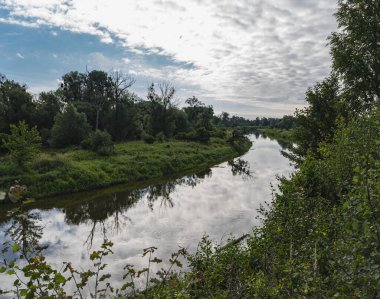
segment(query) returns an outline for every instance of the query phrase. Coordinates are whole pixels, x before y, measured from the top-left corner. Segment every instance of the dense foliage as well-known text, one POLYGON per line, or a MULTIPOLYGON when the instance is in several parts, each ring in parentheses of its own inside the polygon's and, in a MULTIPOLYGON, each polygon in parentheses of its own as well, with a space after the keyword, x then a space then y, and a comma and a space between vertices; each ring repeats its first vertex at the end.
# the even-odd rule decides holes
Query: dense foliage
POLYGON ((213 106, 207 106, 195 97, 188 99, 184 108, 178 108, 175 99, 175 88, 168 83, 154 84, 149 85, 146 101, 129 92, 129 87, 134 83, 133 79, 118 72, 111 73, 95 70, 86 73, 72 72, 65 74, 59 87, 54 91, 41 93, 38 97, 34 97, 28 92, 26 87, 1 76, 0 81, 0 147, 2 151, 0 169, 0 190, 8 190, 17 181, 28 186, 28 192, 23 196, 36 198, 97 188, 123 182, 135 182, 182 172, 201 167, 207 167, 240 154, 248 150, 251 144, 247 138, 243 137, 233 142, 227 140, 234 131, 220 123, 220 117, 214 115, 213 106), (41 142, 43 147, 40 154, 37 149, 41 142), (20 120, 20 126, 16 127, 20 120))
POLYGON ((96 131, 91 133, 86 139, 82 141, 81 146, 84 148, 105 156, 110 155, 115 152, 114 151, 114 144, 113 144, 111 136, 106 131, 102 131, 98 130, 96 131))
POLYGON ((79 145, 90 132, 90 126, 88 125, 86 115, 83 113, 79 113, 75 107, 70 105, 66 108, 64 112, 56 115, 54 124, 51 130, 51 139, 50 141, 53 146, 58 148, 67 147, 71 145, 79 145))
MULTIPOLYGON (((170 269, 160 271, 153 278, 150 265, 162 262, 154 256, 155 247, 144 249, 144 255, 148 260, 147 267, 139 270, 128 264, 125 268, 125 284, 117 293, 130 298, 355 298, 378 298, 380 294, 380 139, 379 71, 380 17, 379 1, 338 0, 339 8, 336 15, 340 31, 332 35, 330 39, 333 68, 331 76, 307 91, 306 97, 309 107, 296 112, 294 137, 297 144, 289 154, 297 164, 298 170, 289 178, 281 178, 279 189, 274 195, 270 206, 262 209, 262 227, 254 228, 251 235, 234 240, 224 246, 213 244, 206 236, 200 243, 196 253, 190 256, 184 251, 175 252, 169 262, 170 269), (188 264, 188 272, 173 271, 174 267, 182 268, 181 255, 188 264), (146 280, 145 288, 137 289, 136 282, 143 274, 146 280)), ((103 293, 115 291, 108 283, 109 275, 99 277, 101 262, 96 263, 95 270, 80 272, 66 266, 66 277, 46 264, 40 254, 28 263, 34 265, 19 270, 14 263, 4 263, 0 270, 13 276, 17 270, 29 275, 31 283, 23 285, 16 280, 16 291, 22 296, 47 293, 61 295, 63 291, 63 285, 74 276, 82 279, 77 284, 77 296, 90 277, 94 278, 97 286, 101 279, 103 293), (50 284, 35 278, 47 277, 50 284)), ((189 122, 196 127, 200 123, 206 129, 201 115, 208 109, 193 99, 189 104, 191 115, 187 112, 189 122)), ((109 252, 110 243, 106 241, 102 249, 93 253, 90 258, 97 261, 109 252)), ((240 136, 238 131, 229 137, 232 144, 238 141, 240 136)), ((22 251, 21 246, 15 245, 9 249, 17 252, 22 251)), ((229 115, 222 115, 220 122, 229 122, 229 115)), ((161 129, 164 133, 171 132, 164 122, 161 129)), ((171 110, 168 105, 164 113, 171 110)), ((97 296, 98 288, 92 293, 97 296)))
POLYGON ((186 106, 180 109, 175 100, 175 88, 168 83, 151 84, 148 88, 146 101, 128 91, 135 80, 119 72, 107 73, 97 70, 85 73, 81 73, 74 71, 63 75, 61 84, 55 91, 43 92, 37 97, 33 97, 28 91, 26 87, 1 75, 0 80, 0 135, 9 134, 11 125, 16 125, 20 121, 24 121, 31 127, 37 127, 45 147, 62 148, 79 145, 93 131, 99 130, 108 132, 111 136, 113 142, 136 140, 142 139, 152 144, 156 138, 160 140, 174 137, 178 139, 207 142, 211 136, 221 137, 221 130, 228 128, 267 127, 282 129, 291 129, 295 123, 292 116, 286 116, 280 119, 263 117, 250 120, 236 116, 231 117, 225 112, 217 116, 212 106, 208 106, 195 97, 191 97, 185 101, 186 106))

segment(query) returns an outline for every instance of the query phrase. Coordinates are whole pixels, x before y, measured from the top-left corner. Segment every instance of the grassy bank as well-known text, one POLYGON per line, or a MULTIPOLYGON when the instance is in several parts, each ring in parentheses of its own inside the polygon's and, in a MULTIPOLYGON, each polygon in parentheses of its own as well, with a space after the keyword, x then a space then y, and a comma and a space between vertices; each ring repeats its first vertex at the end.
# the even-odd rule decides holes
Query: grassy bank
POLYGON ((161 177, 195 169, 205 168, 240 155, 248 150, 252 144, 247 139, 238 146, 231 146, 225 139, 212 138, 208 144, 203 144, 192 142, 177 141, 173 140, 161 143, 147 144, 139 141, 115 144, 115 154, 107 157, 100 156, 95 153, 81 149, 50 150, 44 151, 24 170, 17 167, 7 157, 3 157, 0 166, 0 189, 6 189, 17 180, 28 186, 27 197, 39 198, 94 189, 121 183, 133 183, 161 177))

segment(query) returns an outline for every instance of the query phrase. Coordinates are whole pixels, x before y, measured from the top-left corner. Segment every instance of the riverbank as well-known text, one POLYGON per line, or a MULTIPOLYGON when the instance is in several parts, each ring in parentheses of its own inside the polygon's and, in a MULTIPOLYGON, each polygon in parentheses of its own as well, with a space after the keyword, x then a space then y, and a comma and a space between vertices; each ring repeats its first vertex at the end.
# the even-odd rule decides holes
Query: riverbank
POLYGON ((122 183, 134 183, 184 172, 189 170, 206 168, 238 156, 248 151, 252 144, 246 137, 238 145, 232 146, 226 139, 212 138, 208 144, 172 140, 160 143, 148 144, 138 141, 116 144, 114 154, 107 157, 100 156, 95 153, 81 149, 49 150, 43 151, 26 170, 18 169, 8 158, 3 158, 0 168, 0 188, 5 190, 17 180, 29 187, 25 197, 40 198, 96 189, 122 183))
POLYGON ((264 135, 277 140, 280 141, 288 143, 293 143, 294 141, 293 135, 293 131, 292 129, 288 130, 271 128, 259 128, 258 131, 259 132, 264 135))

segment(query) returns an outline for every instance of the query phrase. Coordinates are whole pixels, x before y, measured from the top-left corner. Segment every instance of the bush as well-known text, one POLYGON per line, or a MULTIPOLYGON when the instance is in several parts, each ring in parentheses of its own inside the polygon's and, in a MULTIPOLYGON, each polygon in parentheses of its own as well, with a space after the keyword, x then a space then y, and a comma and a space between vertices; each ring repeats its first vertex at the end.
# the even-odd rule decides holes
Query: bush
POLYGON ((161 132, 157 134, 155 139, 159 142, 161 142, 161 143, 165 141, 165 134, 162 132, 161 132))
POLYGON ((192 141, 196 140, 196 132, 194 131, 190 131, 188 132, 181 132, 177 134, 176 134, 175 138, 179 140, 187 140, 192 141))
POLYGON ((220 128, 216 129, 215 129, 211 131, 211 136, 214 137, 223 139, 226 138, 226 130, 222 129, 218 129, 220 128))
POLYGON ((68 106, 65 112, 56 116, 54 124, 51 131, 51 137, 52 135, 51 143, 53 146, 63 148, 72 145, 79 145, 89 133, 91 129, 87 121, 86 115, 83 113, 79 113, 74 106, 68 106))
POLYGON ((196 141, 206 143, 209 141, 211 136, 212 136, 212 132, 202 127, 200 127, 195 130, 187 132, 181 132, 176 135, 175 138, 181 140, 196 141))
POLYGON ((196 130, 196 140, 202 142, 207 143, 209 141, 211 136, 211 132, 203 127, 201 127, 196 130))
POLYGON ((49 145, 49 141, 51 138, 51 130, 50 130, 46 128, 42 128, 40 131, 40 135, 42 140, 42 144, 45 146, 48 146, 49 145))
POLYGON ((0 154, 8 152, 8 149, 4 146, 4 142, 8 135, 4 133, 0 133, 0 154))
POLYGON ((143 131, 142 137, 143 141, 148 144, 153 144, 155 140, 155 138, 151 135, 144 132, 143 131))
POLYGON ((114 151, 114 145, 112 141, 111 135, 108 132, 104 131, 97 130, 97 131, 91 133, 86 139, 82 141, 81 146, 85 149, 90 150, 97 153, 98 154, 106 156, 107 155, 111 155, 114 151))
POLYGON ((31 161, 39 153, 41 142, 41 138, 36 128, 29 129, 25 121, 20 121, 18 126, 14 125, 10 125, 11 134, 6 137, 3 141, 4 145, 10 152, 12 159, 16 162, 19 167, 23 168, 27 162, 31 161))

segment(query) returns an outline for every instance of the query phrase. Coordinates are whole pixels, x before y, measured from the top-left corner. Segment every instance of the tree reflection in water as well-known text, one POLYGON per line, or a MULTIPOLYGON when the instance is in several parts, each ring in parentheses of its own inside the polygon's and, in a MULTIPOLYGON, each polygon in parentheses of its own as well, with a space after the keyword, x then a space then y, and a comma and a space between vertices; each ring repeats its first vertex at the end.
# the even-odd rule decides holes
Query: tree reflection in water
POLYGON ((252 178, 252 173, 250 169, 250 165, 247 161, 240 158, 236 159, 228 161, 228 165, 231 167, 231 171, 233 175, 233 176, 240 175, 245 180, 252 178))
MULTIPOLYGON (((127 215, 127 210, 136 205, 141 199, 146 198, 148 207, 153 211, 156 202, 160 202, 159 207, 166 209, 174 207, 174 202, 173 195, 177 187, 182 186, 189 186, 193 188, 199 184, 204 179, 212 176, 212 169, 206 169, 206 170, 176 179, 173 179, 166 182, 152 185, 146 188, 130 190, 125 190, 112 193, 107 193, 101 192, 93 193, 83 201, 83 194, 76 195, 72 195, 63 200, 54 200, 39 209, 43 210, 45 208, 51 209, 53 207, 60 208, 65 215, 65 222, 72 225, 87 224, 90 228, 85 243, 89 250, 92 246, 95 235, 99 234, 103 240, 110 239, 107 235, 117 234, 121 231, 126 231, 127 226, 131 223, 131 219, 127 215)), ((20 243, 34 242, 42 236, 42 227, 37 225, 40 217, 38 212, 28 212, 10 215, 12 225, 9 231, 9 235, 20 243)), ((228 162, 227 165, 231 167, 232 175, 240 175, 244 178, 249 178, 251 175, 248 162, 241 159, 236 159, 228 162)))
POLYGON ((13 243, 20 245, 23 254, 26 256, 29 248, 36 248, 42 236, 43 232, 43 227, 39 223, 41 219, 40 213, 36 211, 24 211, 22 207, 9 211, 8 215, 10 219, 10 226, 5 230, 5 234, 12 239, 13 243))
POLYGON ((160 207, 169 208, 174 207, 174 202, 171 196, 175 191, 176 187, 185 185, 193 188, 198 184, 206 177, 212 177, 212 169, 206 169, 206 170, 187 176, 162 184, 154 185, 147 188, 147 196, 148 204, 149 208, 153 211, 154 203, 159 199, 161 202, 160 207))
POLYGON ((212 173, 211 168, 207 170, 162 183, 149 186, 147 188, 123 191, 112 194, 96 196, 85 202, 79 204, 66 206, 62 209, 65 214, 65 219, 67 223, 77 225, 81 223, 86 223, 91 227, 87 238, 85 242, 88 248, 92 247, 95 234, 100 233, 103 239, 108 239, 107 234, 119 233, 120 229, 124 230, 131 221, 126 215, 127 210, 134 206, 141 199, 146 198, 148 203, 149 208, 153 211, 154 203, 160 200, 160 207, 167 208, 171 208, 175 205, 171 196, 178 186, 187 185, 193 188, 198 184, 206 177, 211 177, 212 173))

